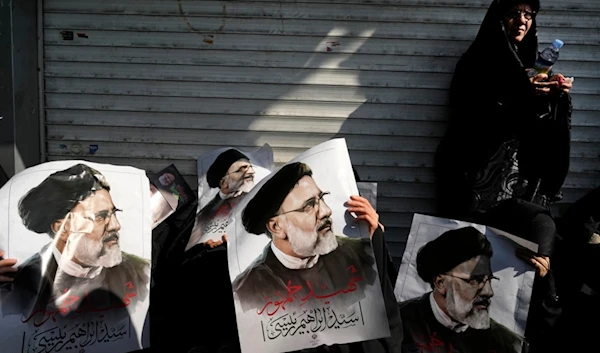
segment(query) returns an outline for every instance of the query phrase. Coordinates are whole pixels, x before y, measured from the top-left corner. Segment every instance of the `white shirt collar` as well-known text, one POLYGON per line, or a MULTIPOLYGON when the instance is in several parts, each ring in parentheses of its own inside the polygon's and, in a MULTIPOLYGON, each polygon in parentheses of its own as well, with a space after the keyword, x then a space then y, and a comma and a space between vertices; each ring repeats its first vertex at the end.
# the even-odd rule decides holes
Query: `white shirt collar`
POLYGON ((431 307, 434 315, 437 321, 445 327, 455 332, 460 333, 466 331, 469 326, 468 325, 457 322, 448 316, 439 306, 435 300, 435 299, 432 291, 429 296, 430 302, 431 307))
POLYGON ((234 198, 243 194, 244 192, 240 190, 238 190, 228 194, 223 193, 220 189, 218 193, 219 195, 219 197, 223 200, 231 198, 234 198))
POLYGON ((221 200, 224 200, 232 196, 230 195, 232 194, 226 194, 219 190, 218 194, 221 200))
POLYGON ((319 255, 315 255, 315 256, 303 259, 288 255, 283 252, 275 246, 273 242, 271 242, 271 249, 276 257, 282 265, 289 269, 304 269, 311 268, 318 262, 319 255))
POLYGON ((61 271, 66 273, 71 276, 79 278, 86 278, 90 279, 94 278, 100 274, 103 268, 104 267, 83 267, 76 263, 71 260, 66 259, 62 260, 62 255, 54 243, 51 246, 54 257, 61 271))

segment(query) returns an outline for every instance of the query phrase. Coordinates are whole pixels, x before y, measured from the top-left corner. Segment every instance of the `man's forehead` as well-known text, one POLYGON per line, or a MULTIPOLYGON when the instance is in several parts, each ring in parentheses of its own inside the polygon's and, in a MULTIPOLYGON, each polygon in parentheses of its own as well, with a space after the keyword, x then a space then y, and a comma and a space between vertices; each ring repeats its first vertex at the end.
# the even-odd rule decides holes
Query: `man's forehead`
POLYGON ((314 180, 311 176, 306 175, 299 180, 284 200, 281 206, 286 206, 290 205, 293 207, 301 207, 308 199, 313 198, 319 195, 321 191, 314 180))
POLYGON ((485 255, 479 255, 466 261, 455 267, 455 272, 461 272, 464 274, 469 276, 486 275, 492 274, 491 267, 491 261, 489 257, 485 255))
POLYGON ((249 160, 245 159, 240 159, 233 163, 228 169, 228 173, 234 172, 238 170, 240 167, 251 164, 250 163, 249 160))
POLYGON ((86 211, 95 213, 103 211, 109 211, 113 209, 114 205, 111 197, 109 192, 105 189, 101 189, 93 193, 85 199, 79 202, 76 206, 72 211, 74 212, 81 211, 86 211))

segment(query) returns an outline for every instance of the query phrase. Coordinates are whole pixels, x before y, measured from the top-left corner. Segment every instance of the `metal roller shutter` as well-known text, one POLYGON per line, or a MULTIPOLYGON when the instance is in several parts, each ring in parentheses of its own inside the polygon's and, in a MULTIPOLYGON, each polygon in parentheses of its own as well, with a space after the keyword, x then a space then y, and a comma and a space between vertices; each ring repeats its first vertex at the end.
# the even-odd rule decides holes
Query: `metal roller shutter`
MULTIPOLYGON (((131 165, 156 172, 173 162, 194 188, 196 184, 196 157, 224 145, 248 149, 268 143, 274 148, 276 163, 283 163, 311 146, 334 137, 346 137, 354 164, 362 180, 379 182, 378 206, 394 258, 400 260, 413 212, 433 213, 433 153, 445 129, 447 90, 456 61, 475 37, 490 0, 327 1, 323 0, 271 1, 107 0, 43 0, 44 93, 47 160, 83 158, 98 162, 131 165)), ((543 10, 538 18, 541 45, 559 37, 567 43, 556 69, 575 77, 573 128, 572 169, 565 186, 565 202, 572 202, 600 182, 600 2, 594 0, 562 1, 542 1, 543 10)))

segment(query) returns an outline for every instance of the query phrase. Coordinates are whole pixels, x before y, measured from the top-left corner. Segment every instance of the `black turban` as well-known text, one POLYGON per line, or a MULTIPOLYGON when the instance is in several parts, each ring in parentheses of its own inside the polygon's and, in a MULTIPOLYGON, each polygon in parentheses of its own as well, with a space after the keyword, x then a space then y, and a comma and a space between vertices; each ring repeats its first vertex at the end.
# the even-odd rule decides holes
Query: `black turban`
POLYGON ((237 150, 233 149, 229 149, 218 156, 213 163, 209 168, 206 174, 207 181, 210 188, 214 188, 218 187, 221 180, 225 175, 232 164, 241 159, 250 160, 247 156, 237 150))
POLYGON ((275 216, 284 200, 300 179, 305 176, 312 176, 312 170, 304 163, 297 162, 284 166, 272 177, 264 184, 244 209, 242 215, 242 222, 246 230, 250 233, 258 235, 266 233, 266 224, 269 219, 275 216))
POLYGON ((479 255, 484 255, 491 258, 493 254, 492 247, 490 243, 484 235, 473 227, 462 228, 451 230, 445 232, 437 238, 424 245, 418 252, 416 261, 418 274, 425 282, 432 283, 434 277, 440 274, 446 273, 458 265, 479 255))
POLYGON ((20 201, 18 206, 19 214, 26 228, 37 233, 46 233, 53 236, 52 225, 55 221, 63 219, 79 202, 90 196, 93 192, 103 189, 110 191, 110 187, 101 173, 83 164, 77 164, 65 170, 56 172, 52 174, 36 187, 30 190, 20 201))

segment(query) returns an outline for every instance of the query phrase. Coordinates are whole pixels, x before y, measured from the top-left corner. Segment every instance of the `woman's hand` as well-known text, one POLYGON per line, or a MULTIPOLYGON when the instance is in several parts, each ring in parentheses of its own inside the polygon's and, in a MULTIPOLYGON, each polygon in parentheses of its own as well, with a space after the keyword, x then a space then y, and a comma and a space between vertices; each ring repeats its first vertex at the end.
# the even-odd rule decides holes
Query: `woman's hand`
POLYGON ((546 275, 550 269, 550 261, 549 257, 540 255, 533 252, 527 249, 523 249, 519 248, 516 252, 517 257, 531 264, 535 267, 536 273, 542 277, 546 276, 546 275))
POLYGON ((204 245, 209 248, 213 249, 227 242, 227 235, 223 235, 221 239, 222 240, 214 240, 210 239, 205 242, 204 245))
POLYGON ((383 231, 383 226, 379 222, 379 216, 370 203, 366 198, 356 195, 352 195, 348 201, 347 200, 348 211, 356 214, 358 220, 363 220, 367 221, 369 227, 369 231, 370 237, 372 237, 377 228, 381 226, 383 231))
POLYGON ((555 90, 561 91, 567 93, 572 87, 572 78, 567 79, 561 74, 555 74, 547 81, 552 82, 557 82, 557 86, 553 87, 555 90))
POLYGON ((531 82, 535 89, 535 94, 540 95, 547 94, 551 92, 551 90, 556 88, 559 86, 559 82, 555 80, 555 81, 548 81, 548 75, 544 74, 538 74, 529 78, 531 82))
POLYGON ((17 263, 17 259, 13 259, 9 258, 5 259, 3 257, 5 253, 4 251, 0 251, 0 283, 12 282, 14 279, 8 276, 6 276, 6 274, 13 273, 17 272, 19 270, 13 266, 17 263))

